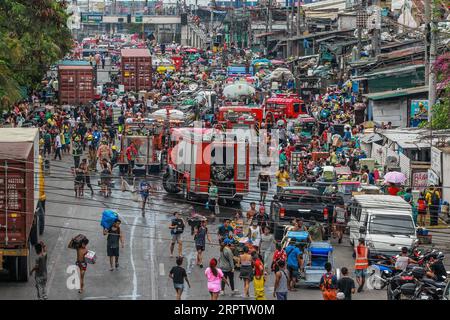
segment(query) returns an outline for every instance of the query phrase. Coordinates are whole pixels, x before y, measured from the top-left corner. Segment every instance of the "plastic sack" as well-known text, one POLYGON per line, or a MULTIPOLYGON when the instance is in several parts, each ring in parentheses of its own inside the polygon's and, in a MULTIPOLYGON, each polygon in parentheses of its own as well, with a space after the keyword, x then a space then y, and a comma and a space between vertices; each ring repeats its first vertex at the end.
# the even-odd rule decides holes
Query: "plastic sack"
POLYGON ((108 210, 104 210, 102 214, 101 226, 105 229, 110 229, 112 226, 119 218, 117 213, 111 210, 107 209, 108 210))
POLYGON ((220 208, 217 202, 214 209, 215 213, 215 215, 218 215, 220 212, 220 208))
POLYGON ((85 258, 86 262, 90 264, 95 264, 96 262, 97 257, 95 252, 90 250, 86 253, 85 258))
POLYGON ((208 200, 205 204, 205 209, 209 210, 209 202, 208 200))

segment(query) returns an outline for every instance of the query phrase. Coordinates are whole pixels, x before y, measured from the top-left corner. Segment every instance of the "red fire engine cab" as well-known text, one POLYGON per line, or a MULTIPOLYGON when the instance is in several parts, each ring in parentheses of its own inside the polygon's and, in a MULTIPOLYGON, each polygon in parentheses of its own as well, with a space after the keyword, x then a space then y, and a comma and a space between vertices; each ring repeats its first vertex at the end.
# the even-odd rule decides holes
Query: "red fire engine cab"
POLYGON ((118 159, 119 168, 121 173, 126 173, 128 168, 128 163, 126 154, 126 150, 133 141, 138 152, 135 161, 135 166, 134 171, 144 171, 145 173, 158 172, 162 169, 162 159, 161 155, 163 147, 162 142, 163 133, 162 126, 157 121, 150 119, 143 119, 139 121, 134 120, 125 124, 124 131, 120 138, 120 151, 118 159))
POLYGON ((261 123, 263 120, 263 108, 256 106, 248 106, 236 105, 228 104, 230 105, 223 106, 219 108, 217 120, 220 128, 225 129, 248 128, 250 129, 259 128, 261 123))
POLYGON ((291 119, 295 119, 301 114, 308 114, 307 108, 303 100, 301 100, 297 94, 277 94, 276 97, 271 97, 265 100, 265 104, 266 114, 266 118, 268 122, 274 122, 278 120, 291 119))
POLYGON ((210 181, 214 182, 218 188, 219 199, 225 200, 232 203, 242 201, 243 197, 249 193, 249 146, 248 141, 238 141, 236 135, 228 134, 216 129, 196 128, 177 128, 172 130, 172 135, 171 139, 174 144, 169 150, 167 171, 163 177, 163 187, 169 193, 183 193, 183 197, 187 200, 199 198, 206 199, 208 195, 210 181))

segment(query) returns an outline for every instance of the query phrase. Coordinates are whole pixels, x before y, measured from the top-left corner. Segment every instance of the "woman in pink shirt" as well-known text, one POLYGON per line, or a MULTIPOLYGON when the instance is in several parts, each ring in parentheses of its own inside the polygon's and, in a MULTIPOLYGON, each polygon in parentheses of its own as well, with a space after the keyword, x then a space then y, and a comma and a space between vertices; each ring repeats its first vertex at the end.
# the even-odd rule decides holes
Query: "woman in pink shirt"
POLYGON ((209 266, 210 267, 205 270, 205 274, 207 278, 208 282, 208 289, 210 293, 211 297, 211 300, 217 300, 220 292, 221 290, 221 284, 223 280, 229 287, 228 279, 224 278, 224 276, 222 270, 216 267, 217 265, 217 260, 214 258, 210 260, 209 266))

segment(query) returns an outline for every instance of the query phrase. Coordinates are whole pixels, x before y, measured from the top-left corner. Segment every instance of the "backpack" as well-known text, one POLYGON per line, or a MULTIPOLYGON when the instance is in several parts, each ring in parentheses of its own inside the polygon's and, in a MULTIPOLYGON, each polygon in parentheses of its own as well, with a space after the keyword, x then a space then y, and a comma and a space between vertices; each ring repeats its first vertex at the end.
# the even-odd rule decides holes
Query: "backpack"
POLYGON ((437 192, 435 191, 434 190, 431 196, 431 204, 435 206, 438 206, 440 203, 440 198, 437 192))
POLYGON ((427 210, 426 209, 426 203, 424 199, 419 199, 418 202, 418 210, 423 211, 427 210))
POLYGON ((327 273, 322 276, 323 282, 321 286, 321 290, 324 291, 330 290, 331 289, 335 289, 333 283, 333 274, 329 273, 327 273))

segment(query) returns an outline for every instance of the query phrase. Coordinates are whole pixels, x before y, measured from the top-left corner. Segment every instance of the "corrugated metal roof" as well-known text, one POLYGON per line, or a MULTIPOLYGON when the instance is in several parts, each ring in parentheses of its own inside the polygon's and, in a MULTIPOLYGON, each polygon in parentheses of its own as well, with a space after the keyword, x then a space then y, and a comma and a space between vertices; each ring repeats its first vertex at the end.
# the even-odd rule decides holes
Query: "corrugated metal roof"
POLYGON ((122 49, 121 52, 121 56, 124 57, 151 57, 150 52, 148 49, 122 49))
POLYGON ((0 142, 33 142, 35 138, 39 131, 39 129, 37 128, 0 128, 0 142))
POLYGON ((428 92, 428 86, 419 86, 421 87, 407 88, 409 89, 398 90, 386 91, 362 95, 368 98, 370 100, 382 100, 400 97, 402 96, 406 96, 419 93, 423 93, 428 92))
POLYGON ((93 70, 93 67, 91 66, 85 66, 81 65, 75 66, 64 65, 60 65, 59 64, 58 69, 63 70, 93 70))

